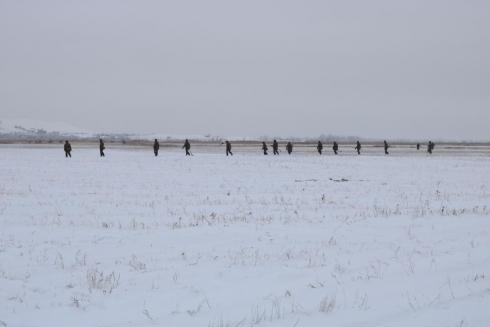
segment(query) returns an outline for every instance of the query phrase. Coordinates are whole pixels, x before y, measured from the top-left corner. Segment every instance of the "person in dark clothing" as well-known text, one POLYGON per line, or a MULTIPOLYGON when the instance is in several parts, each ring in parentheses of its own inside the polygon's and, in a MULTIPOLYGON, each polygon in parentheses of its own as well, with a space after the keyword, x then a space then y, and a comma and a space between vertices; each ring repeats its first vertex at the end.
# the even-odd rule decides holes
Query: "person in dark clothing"
POLYGON ((102 139, 99 140, 99 145, 100 155, 101 157, 105 157, 104 151, 105 149, 105 145, 102 139))
POLYGON ((416 147, 418 151, 419 149, 420 151, 420 143, 417 143, 416 147))
POLYGON ((232 154, 231 149, 232 148, 231 143, 228 141, 225 142, 226 146, 226 153, 227 157, 229 155, 233 156, 233 152, 232 154))
POLYGON ((333 149, 335 155, 339 154, 338 153, 338 143, 334 141, 332 149, 333 149))
POLYGON ((286 149, 289 155, 292 153, 293 147, 292 143, 290 142, 288 142, 286 146, 286 149))
POLYGON ((268 155, 268 148, 265 142, 262 143, 262 148, 264 155, 268 155))
POLYGON ((320 141, 318 141, 317 148, 317 150, 320 155, 322 154, 323 146, 322 142, 320 141))
POLYGON ((155 139, 154 141, 153 148, 155 157, 156 156, 158 156, 159 148, 160 147, 159 143, 157 139, 155 139))
POLYGON ((72 149, 71 145, 68 140, 66 140, 64 146, 65 156, 66 158, 70 157, 71 159, 71 153, 72 149))
POLYGON ((385 155, 388 155, 389 154, 388 150, 389 146, 386 140, 384 140, 384 147, 385 155))
POLYGON ((189 141, 187 140, 189 139, 186 139, 184 144, 182 148, 185 149, 186 153, 186 156, 190 156, 191 155, 190 150, 191 146, 189 141))
POLYGON ((427 149, 427 152, 430 154, 432 154, 433 150, 435 146, 435 144, 431 141, 429 141, 427 149))
POLYGON ((275 155, 279 155, 278 146, 279 148, 278 143, 276 140, 274 140, 272 146, 273 150, 273 154, 275 155))
POLYGON ((357 151, 358 155, 360 155, 361 148, 362 148, 360 143, 361 142, 357 141, 355 148, 357 151))

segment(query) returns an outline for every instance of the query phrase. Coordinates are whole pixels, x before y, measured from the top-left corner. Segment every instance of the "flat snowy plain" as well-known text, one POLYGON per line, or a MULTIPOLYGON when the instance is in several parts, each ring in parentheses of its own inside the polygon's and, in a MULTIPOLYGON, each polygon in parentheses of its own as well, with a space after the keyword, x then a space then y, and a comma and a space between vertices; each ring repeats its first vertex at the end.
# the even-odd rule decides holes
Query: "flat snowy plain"
POLYGON ((484 153, 459 155, 450 151, 429 156, 423 151, 410 150, 397 152, 390 156, 361 155, 319 156, 302 153, 273 157, 235 149, 235 157, 224 157, 224 149, 213 151, 195 151, 195 157, 185 157, 180 149, 163 149, 156 159, 150 149, 111 149, 109 143, 105 158, 98 158, 98 148, 74 148, 73 159, 65 159, 61 148, 0 146, 0 326, 202 326, 209 327, 242 326, 490 326, 490 157, 484 153))

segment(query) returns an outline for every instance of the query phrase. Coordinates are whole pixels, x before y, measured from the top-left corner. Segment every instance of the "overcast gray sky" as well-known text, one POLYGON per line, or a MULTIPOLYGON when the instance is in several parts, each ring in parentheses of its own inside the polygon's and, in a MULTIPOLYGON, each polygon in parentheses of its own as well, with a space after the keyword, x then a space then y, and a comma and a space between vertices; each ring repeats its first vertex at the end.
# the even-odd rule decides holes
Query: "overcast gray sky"
POLYGON ((127 1, 123 0, 43 1, 0 0, 0 118, 21 118, 62 121, 95 131, 156 132, 175 134, 212 134, 238 136, 280 135, 311 136, 322 134, 356 135, 365 137, 406 138, 490 139, 490 0, 383 0, 293 1, 285 0, 127 1))

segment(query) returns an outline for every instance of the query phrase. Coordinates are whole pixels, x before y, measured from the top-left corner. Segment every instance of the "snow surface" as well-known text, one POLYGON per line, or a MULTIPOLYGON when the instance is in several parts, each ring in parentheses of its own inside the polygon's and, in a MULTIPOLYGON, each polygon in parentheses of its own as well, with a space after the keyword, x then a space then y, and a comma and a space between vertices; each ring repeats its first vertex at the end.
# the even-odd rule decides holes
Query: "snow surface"
POLYGON ((192 157, 184 157, 181 151, 168 151, 155 158, 150 150, 107 149, 105 158, 98 158, 96 149, 74 149, 73 159, 65 159, 60 148, 17 148, 0 146, 0 326, 392 326, 489 326, 490 316, 490 157, 405 155, 393 157, 373 156, 264 156, 246 153, 227 158, 221 153, 197 153, 192 157))

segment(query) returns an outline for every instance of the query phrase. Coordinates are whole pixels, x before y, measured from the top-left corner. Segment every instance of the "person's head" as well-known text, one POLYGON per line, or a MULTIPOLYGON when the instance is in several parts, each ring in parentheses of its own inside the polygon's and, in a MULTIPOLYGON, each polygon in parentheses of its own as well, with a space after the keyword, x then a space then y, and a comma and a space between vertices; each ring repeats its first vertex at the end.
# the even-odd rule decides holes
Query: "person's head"
POLYGON ((68 140, 65 140, 65 143, 68 143, 68 140))
POLYGON ((155 141, 156 142, 158 142, 156 138, 155 141))

